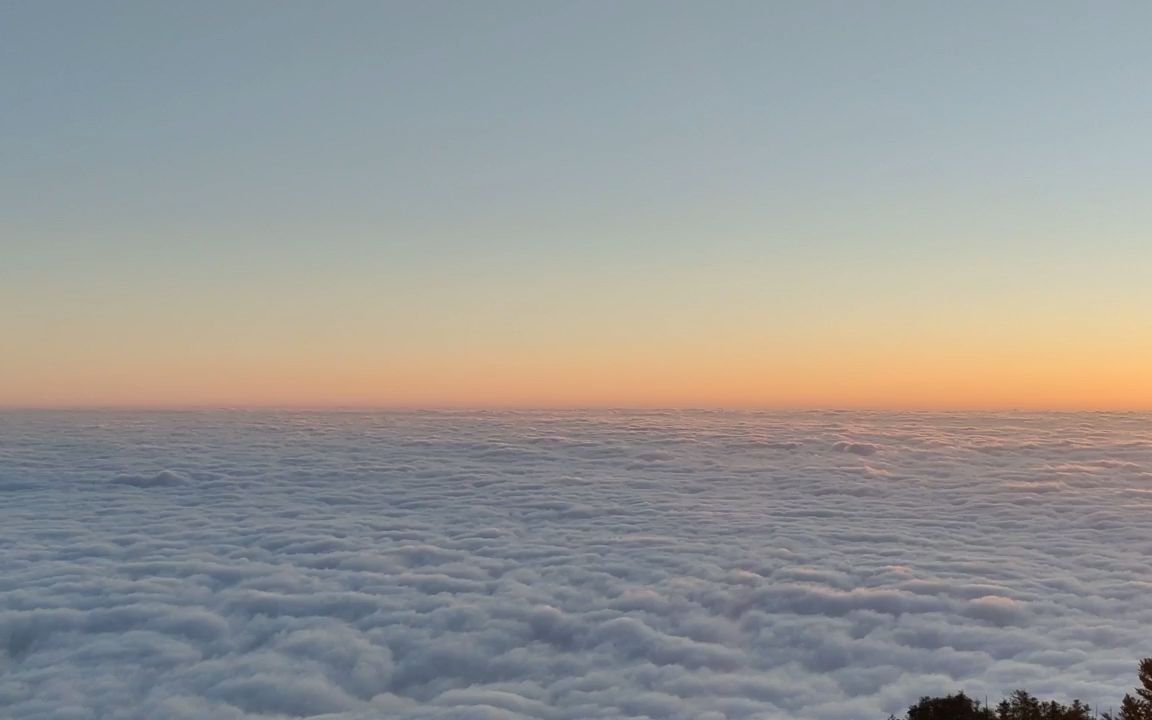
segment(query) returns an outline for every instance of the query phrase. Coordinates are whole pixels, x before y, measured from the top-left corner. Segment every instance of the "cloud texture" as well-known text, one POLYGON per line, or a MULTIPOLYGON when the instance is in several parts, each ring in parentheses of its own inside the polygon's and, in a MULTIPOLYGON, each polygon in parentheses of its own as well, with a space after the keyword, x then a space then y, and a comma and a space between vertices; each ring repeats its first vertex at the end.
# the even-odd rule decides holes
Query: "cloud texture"
POLYGON ((1152 651, 1152 417, 1132 414, 1024 415, 797 413, 91 413, 0 413, 0 715, 17 719, 239 719, 296 717, 475 720, 880 718, 923 695, 963 688, 980 697, 1022 686, 1047 697, 1114 703, 1133 682, 1136 659, 1152 651))

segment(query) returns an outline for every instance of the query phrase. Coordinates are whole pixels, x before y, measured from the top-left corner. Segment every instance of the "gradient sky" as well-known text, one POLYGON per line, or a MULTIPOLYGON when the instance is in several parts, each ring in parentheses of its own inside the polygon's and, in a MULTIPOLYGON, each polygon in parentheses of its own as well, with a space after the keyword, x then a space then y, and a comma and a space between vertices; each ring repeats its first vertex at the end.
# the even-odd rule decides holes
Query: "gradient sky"
POLYGON ((1152 2, 939 2, 52 2, 0 3, 0 405, 763 406, 767 407, 1152 408, 1152 2))

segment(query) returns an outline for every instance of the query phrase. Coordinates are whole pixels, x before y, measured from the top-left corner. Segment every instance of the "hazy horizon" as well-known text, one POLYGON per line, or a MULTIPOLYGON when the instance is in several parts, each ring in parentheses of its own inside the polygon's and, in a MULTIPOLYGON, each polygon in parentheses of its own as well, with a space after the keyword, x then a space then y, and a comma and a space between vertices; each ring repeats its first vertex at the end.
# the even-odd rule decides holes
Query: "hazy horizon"
POLYGON ((362 412, 366 413, 443 412, 653 412, 780 413, 910 414, 973 415, 1023 414, 1110 414, 1133 415, 1152 414, 1152 409, 1145 408, 1079 407, 975 406, 940 407, 928 406, 839 406, 697 405, 497 405, 316 405, 294 404, 276 405, 210 404, 162 405, 95 405, 24 405, 0 406, 0 412, 13 413, 43 411, 143 412, 216 411, 260 412, 362 412))

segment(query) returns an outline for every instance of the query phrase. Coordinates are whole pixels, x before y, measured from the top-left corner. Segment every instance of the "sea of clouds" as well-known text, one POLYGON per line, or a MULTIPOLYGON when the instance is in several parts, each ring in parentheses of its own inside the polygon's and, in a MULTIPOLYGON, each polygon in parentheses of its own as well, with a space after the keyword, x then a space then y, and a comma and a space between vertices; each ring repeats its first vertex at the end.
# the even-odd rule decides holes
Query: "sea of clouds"
POLYGON ((512 720, 793 718, 880 719, 924 695, 963 689, 994 700, 1011 688, 1109 706, 1134 684, 1137 658, 1152 655, 1152 416, 1133 414, 1030 415, 695 412, 188 413, 26 412, 0 414, 0 718, 222 720, 287 717, 512 720))

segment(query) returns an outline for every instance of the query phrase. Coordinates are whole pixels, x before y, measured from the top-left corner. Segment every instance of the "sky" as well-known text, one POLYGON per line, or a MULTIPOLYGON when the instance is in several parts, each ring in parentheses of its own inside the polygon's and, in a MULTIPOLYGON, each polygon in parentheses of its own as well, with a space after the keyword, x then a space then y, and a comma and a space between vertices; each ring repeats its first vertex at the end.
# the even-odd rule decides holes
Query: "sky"
POLYGON ((1152 177, 1150 4, 1142 2, 506 2, 47 2, 0 3, 0 406, 532 406, 1152 409, 1152 177))

